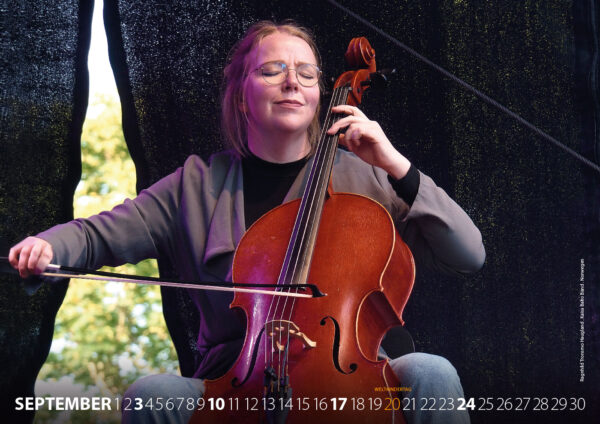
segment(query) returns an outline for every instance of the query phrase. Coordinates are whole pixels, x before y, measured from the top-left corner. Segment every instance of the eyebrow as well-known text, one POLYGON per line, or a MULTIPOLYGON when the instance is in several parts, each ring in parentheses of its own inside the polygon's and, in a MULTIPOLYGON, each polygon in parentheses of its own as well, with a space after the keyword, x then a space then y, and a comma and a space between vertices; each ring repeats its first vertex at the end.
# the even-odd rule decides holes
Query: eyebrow
MULTIPOLYGON (((268 63, 274 63, 272 62, 279 63, 283 63, 287 66, 289 66, 287 62, 284 60, 280 60, 277 59, 273 60, 269 60, 264 62, 257 66, 259 67, 264 65, 268 63)), ((316 63, 307 62, 303 61, 298 61, 300 62, 295 62, 297 63, 293 66, 298 66, 306 64, 308 64, 319 67, 318 66, 316 63)))

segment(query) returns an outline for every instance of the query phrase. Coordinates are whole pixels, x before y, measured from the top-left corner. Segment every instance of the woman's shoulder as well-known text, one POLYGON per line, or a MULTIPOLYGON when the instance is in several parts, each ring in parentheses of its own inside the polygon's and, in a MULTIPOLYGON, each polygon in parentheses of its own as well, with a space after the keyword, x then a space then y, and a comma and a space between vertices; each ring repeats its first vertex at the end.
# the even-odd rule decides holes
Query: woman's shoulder
POLYGON ((357 156, 353 153, 346 150, 338 147, 336 154, 335 163, 336 166, 358 166, 363 167, 361 166, 371 167, 367 163, 363 161, 357 156))
POLYGON ((382 204, 389 210, 393 201, 386 172, 365 162, 353 153, 339 148, 335 159, 332 181, 334 190, 340 192, 348 192, 360 194, 370 197, 382 204))
POLYGON ((232 167, 236 165, 239 160, 237 156, 231 151, 225 150, 211 155, 207 161, 195 154, 190 155, 185 161, 180 170, 186 178, 190 178, 194 179, 199 178, 205 179, 208 177, 212 179, 219 179, 224 177, 232 167))
POLYGON ((371 180, 378 185, 382 185, 385 181, 386 173, 381 169, 373 166, 364 161, 353 153, 343 149, 338 148, 335 159, 334 167, 336 173, 344 175, 351 180, 356 179, 357 182, 365 183, 366 179, 371 180))
POLYGON ((364 178, 367 175, 378 178, 380 171, 384 173, 384 171, 367 163, 361 159, 355 154, 344 149, 338 148, 335 159, 334 166, 338 172, 362 174, 364 178))

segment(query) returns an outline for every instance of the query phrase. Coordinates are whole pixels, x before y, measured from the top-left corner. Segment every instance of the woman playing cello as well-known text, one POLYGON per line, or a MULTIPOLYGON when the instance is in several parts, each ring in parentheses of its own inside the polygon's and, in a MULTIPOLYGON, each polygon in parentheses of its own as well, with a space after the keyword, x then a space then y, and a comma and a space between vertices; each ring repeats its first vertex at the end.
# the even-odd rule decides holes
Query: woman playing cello
MULTIPOLYGON (((193 155, 175 172, 109 212, 59 225, 15 245, 9 253, 10 262, 24 277, 42 272, 50 262, 93 269, 167 255, 181 279, 188 281, 231 281, 233 254, 245 231, 265 212, 300 195, 319 133, 318 115, 321 91, 318 51, 308 31, 291 23, 260 22, 251 27, 231 52, 225 71, 225 87, 222 103, 222 130, 233 149, 215 155, 206 163, 193 155)), ((408 244, 417 262, 444 272, 465 274, 475 272, 483 265, 485 254, 479 231, 461 208, 394 148, 378 124, 353 106, 336 106, 331 112, 344 116, 327 130, 329 135, 345 129, 340 141, 350 152, 339 150, 335 160, 332 185, 335 191, 357 193, 373 198, 387 209, 404 241, 408 244)), ((200 398, 204 390, 203 380, 220 377, 232 366, 239 354, 245 337, 245 324, 229 307, 233 296, 229 293, 190 290, 189 294, 198 309, 200 324, 197 346, 203 357, 193 378, 163 375, 145 377, 134 383, 125 396, 135 400, 162 397, 200 398)), ((420 398, 463 398, 459 377, 451 364, 442 357, 421 353, 412 353, 390 360, 391 368, 403 385, 412 389, 405 396, 420 398)), ((157 422, 187 422, 195 411, 184 406, 174 411, 141 410, 124 412, 124 422, 149 422, 152 416, 157 422)), ((404 412, 408 422, 469 422, 466 411, 421 411, 416 408, 404 412)))

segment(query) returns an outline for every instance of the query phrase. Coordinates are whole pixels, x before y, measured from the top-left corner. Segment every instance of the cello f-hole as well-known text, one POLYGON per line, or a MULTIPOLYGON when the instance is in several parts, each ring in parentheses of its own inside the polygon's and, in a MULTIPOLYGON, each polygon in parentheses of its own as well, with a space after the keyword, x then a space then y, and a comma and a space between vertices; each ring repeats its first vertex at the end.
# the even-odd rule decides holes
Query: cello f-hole
POLYGON ((261 340, 265 330, 265 326, 263 326, 257 338, 257 340, 254 346, 250 365, 243 381, 238 384, 238 378, 234 377, 231 382, 232 387, 239 387, 243 385, 251 376, 255 366, 258 353, 258 348, 259 350, 261 340))
POLYGON ((340 373, 348 375, 354 373, 358 368, 357 363, 351 363, 349 366, 349 371, 347 372, 342 369, 339 362, 340 333, 339 326, 338 322, 334 318, 330 316, 326 316, 320 321, 320 325, 324 326, 329 318, 333 322, 334 326, 334 337, 332 349, 332 358, 335 367, 340 373))

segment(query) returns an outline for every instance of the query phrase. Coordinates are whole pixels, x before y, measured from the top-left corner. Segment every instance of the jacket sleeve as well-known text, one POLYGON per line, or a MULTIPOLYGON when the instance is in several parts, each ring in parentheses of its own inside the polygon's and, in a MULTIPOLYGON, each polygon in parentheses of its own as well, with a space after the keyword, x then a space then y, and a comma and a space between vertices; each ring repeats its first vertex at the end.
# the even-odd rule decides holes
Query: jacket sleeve
POLYGON ((96 269, 106 265, 115 266, 127 263, 136 263, 144 259, 157 257, 159 253, 169 251, 167 247, 171 242, 171 236, 177 223, 177 213, 179 206, 179 189, 181 177, 181 168, 178 171, 164 178, 149 188, 142 191, 134 200, 128 199, 111 210, 83 219, 77 219, 51 228, 37 235, 51 244, 54 252, 52 263, 96 269))
MULTIPOLYGON (((462 208, 446 194, 444 190, 437 186, 431 178, 419 171, 419 182, 417 195, 406 213, 407 203, 398 196, 387 180, 387 175, 377 175, 377 177, 395 199, 394 203, 402 205, 392 209, 392 214, 399 232, 404 241, 408 244, 417 262, 442 272, 450 274, 467 274, 476 272, 483 266, 485 259, 485 252, 480 231, 462 208), (403 212, 394 214, 394 210, 403 212)), ((375 174, 386 172, 377 169, 375 174)))

